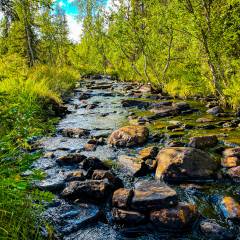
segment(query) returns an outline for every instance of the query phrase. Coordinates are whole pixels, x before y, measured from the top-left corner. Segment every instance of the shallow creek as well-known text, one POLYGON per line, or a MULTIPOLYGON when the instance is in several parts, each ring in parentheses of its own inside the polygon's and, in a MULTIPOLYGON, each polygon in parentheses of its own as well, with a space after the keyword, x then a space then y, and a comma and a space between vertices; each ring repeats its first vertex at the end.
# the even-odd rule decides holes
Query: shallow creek
MULTIPOLYGON (((146 240, 161 239, 205 239, 198 227, 198 222, 188 231, 179 233, 158 229, 148 224, 137 227, 121 227, 113 223, 111 215, 111 207, 109 202, 99 204, 86 202, 82 203, 62 199, 59 194, 66 183, 65 176, 76 168, 72 166, 62 166, 57 163, 56 159, 69 153, 80 153, 88 157, 97 157, 112 169, 115 174, 123 181, 125 187, 131 188, 135 182, 141 179, 154 179, 154 173, 139 177, 133 177, 118 165, 118 156, 122 155, 135 156, 141 149, 151 146, 164 147, 168 141, 177 141, 187 145, 190 137, 216 134, 220 142, 215 148, 207 150, 217 161, 221 162, 221 155, 216 153, 222 147, 237 147, 240 142, 240 127, 223 127, 223 123, 227 123, 237 118, 229 114, 219 117, 206 114, 206 103, 194 100, 186 101, 194 111, 172 116, 155 119, 151 119, 152 113, 147 109, 135 107, 124 108, 121 102, 125 99, 139 99, 145 102, 158 103, 164 101, 180 102, 184 100, 168 98, 156 99, 157 94, 136 92, 137 86, 126 83, 116 82, 106 78, 100 79, 90 79, 81 81, 66 104, 69 112, 59 123, 57 127, 57 134, 52 137, 47 137, 40 140, 40 145, 45 155, 35 162, 32 167, 45 173, 46 179, 35 183, 40 189, 52 191, 56 194, 56 199, 46 209, 43 216, 53 224, 60 238, 67 240, 76 239, 110 240, 114 239, 142 239, 146 240), (149 140, 142 146, 127 148, 115 148, 108 145, 106 140, 113 131, 123 126, 134 124, 140 119, 146 119, 142 122, 150 131, 149 140), (89 130, 89 135, 81 138, 63 137, 62 130, 71 128, 80 128, 89 130), (92 151, 86 151, 84 147, 93 138, 104 140, 106 144, 100 144, 92 151), (167 130, 167 126, 177 122, 190 126, 175 131, 167 130), (196 123, 198 118, 208 118, 212 121, 196 123), (86 93, 90 96, 80 101, 79 97, 86 93)), ((213 219, 238 235, 238 224, 226 220, 219 204, 220 197, 231 196, 239 201, 240 185, 223 176, 218 179, 202 183, 183 183, 167 184, 177 191, 180 200, 195 204, 201 215, 200 219, 213 219)))

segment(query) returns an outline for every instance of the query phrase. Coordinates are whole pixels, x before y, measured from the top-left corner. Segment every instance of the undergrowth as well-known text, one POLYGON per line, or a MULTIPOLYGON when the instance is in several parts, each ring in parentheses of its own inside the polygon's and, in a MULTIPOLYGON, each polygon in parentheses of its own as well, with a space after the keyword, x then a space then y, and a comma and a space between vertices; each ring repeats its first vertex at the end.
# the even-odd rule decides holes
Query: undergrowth
POLYGON ((40 157, 39 153, 31 153, 31 143, 33 139, 40 136, 50 134, 55 130, 54 126, 58 118, 49 116, 47 112, 46 104, 53 101, 57 103, 61 103, 61 96, 75 86, 75 84, 79 77, 78 72, 68 66, 54 66, 38 65, 33 68, 29 69, 26 62, 22 58, 17 55, 12 55, 0 60, 0 239, 41 239, 40 229, 43 223, 39 217, 43 207, 43 202, 50 201, 53 196, 49 193, 45 193, 31 188, 31 181, 40 175, 36 173, 30 178, 21 177, 21 173, 29 168, 32 162, 40 157))

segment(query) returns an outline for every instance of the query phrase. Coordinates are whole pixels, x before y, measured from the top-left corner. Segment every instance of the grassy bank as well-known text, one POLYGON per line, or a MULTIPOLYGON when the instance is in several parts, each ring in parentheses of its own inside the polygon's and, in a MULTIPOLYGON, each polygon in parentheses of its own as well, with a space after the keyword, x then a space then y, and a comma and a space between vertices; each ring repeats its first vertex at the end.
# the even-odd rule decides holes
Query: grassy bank
MULTIPOLYGON (((51 109, 50 102, 60 103, 62 95, 71 89, 79 78, 79 74, 75 70, 68 66, 55 66, 37 65, 33 68, 29 69, 25 60, 17 55, 11 55, 0 60, 0 224, 0 239, 40 239, 39 230, 36 226, 39 220, 37 217, 42 208, 41 204, 42 200, 51 200, 51 195, 47 193, 42 193, 36 190, 31 190, 30 185, 32 178, 24 178, 20 176, 20 173, 28 169, 32 162, 41 155, 38 153, 30 153, 31 146, 29 144, 34 137, 50 134, 54 131, 54 124, 58 119, 48 114, 51 109)), ((41 177, 39 172, 32 177, 37 178, 41 177)))

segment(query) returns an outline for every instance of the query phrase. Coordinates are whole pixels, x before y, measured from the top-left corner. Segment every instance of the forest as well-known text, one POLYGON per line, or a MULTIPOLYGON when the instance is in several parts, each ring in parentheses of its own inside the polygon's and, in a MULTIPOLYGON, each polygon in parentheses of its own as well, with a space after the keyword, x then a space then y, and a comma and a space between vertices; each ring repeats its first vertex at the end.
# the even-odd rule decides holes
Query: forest
MULTIPOLYGON (((231 120, 232 126, 228 125, 229 136, 239 139, 237 123, 240 111, 240 0, 112 0, 111 7, 106 7, 108 0, 78 0, 68 1, 78 12, 74 17, 82 26, 79 42, 73 41, 69 38, 69 26, 65 9, 53 0, 0 0, 0 239, 58 239, 54 226, 41 216, 46 206, 46 202, 50 202, 56 197, 54 192, 33 187, 33 182, 42 180, 46 177, 46 173, 38 169, 26 176, 22 176, 35 161, 43 156, 43 151, 35 150, 34 147, 37 140, 58 134, 57 125, 64 115, 66 99, 73 93, 82 79, 90 79, 88 84, 97 77, 111 79, 112 89, 123 85, 151 87, 151 91, 174 101, 200 101, 200 99, 212 99, 219 108, 232 115, 219 115, 223 125, 231 120)), ((89 93, 82 92, 82 100, 87 101, 89 93)), ((239 154, 230 156, 232 161, 239 157, 239 154)), ((150 103, 143 101, 141 106, 148 107, 150 103)), ((93 102, 88 110, 96 107, 93 102)), ((227 146, 237 147, 235 143, 227 146)), ((215 239, 234 239, 225 237, 215 239)), ((149 116, 149 112, 140 117, 149 116)), ((137 101, 142 101, 142 94, 137 101)), ((102 88, 109 86, 103 83, 102 88)), ((92 120, 87 118, 81 122, 92 120)), ((156 119, 151 117, 150 123, 156 119)))

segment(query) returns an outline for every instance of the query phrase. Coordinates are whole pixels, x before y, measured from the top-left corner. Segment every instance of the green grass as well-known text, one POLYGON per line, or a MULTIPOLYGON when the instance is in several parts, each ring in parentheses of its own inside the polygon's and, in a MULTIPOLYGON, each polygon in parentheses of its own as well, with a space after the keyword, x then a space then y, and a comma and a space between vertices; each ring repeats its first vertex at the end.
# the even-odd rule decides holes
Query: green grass
POLYGON ((30 153, 31 145, 29 144, 34 137, 46 135, 53 133, 55 129, 55 124, 59 119, 49 115, 47 105, 51 102, 61 103, 61 96, 74 87, 79 78, 78 72, 68 66, 54 66, 38 65, 31 69, 28 68, 26 63, 20 56, 14 55, 0 60, 0 239, 7 239, 11 240, 24 239, 41 239, 40 228, 44 223, 39 216, 44 206, 42 203, 51 200, 53 196, 49 193, 44 193, 31 188, 31 181, 35 178, 41 177, 41 173, 36 173, 30 178, 25 178, 21 177, 21 172, 27 170, 33 161, 40 157, 40 153, 30 153))

